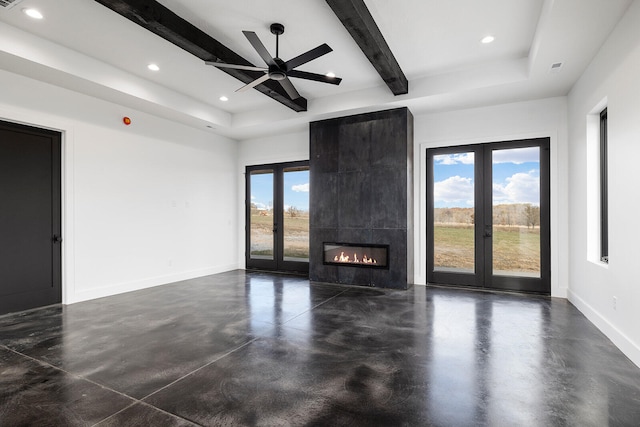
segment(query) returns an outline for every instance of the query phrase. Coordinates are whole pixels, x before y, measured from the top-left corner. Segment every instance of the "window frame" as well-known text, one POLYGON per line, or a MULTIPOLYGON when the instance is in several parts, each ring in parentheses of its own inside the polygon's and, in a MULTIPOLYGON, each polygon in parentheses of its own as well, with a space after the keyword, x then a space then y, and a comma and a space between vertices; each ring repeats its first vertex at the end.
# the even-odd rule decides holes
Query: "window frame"
POLYGON ((607 108, 604 108, 600 114, 600 202, 600 261, 604 263, 609 263, 608 216, 608 119, 607 108))

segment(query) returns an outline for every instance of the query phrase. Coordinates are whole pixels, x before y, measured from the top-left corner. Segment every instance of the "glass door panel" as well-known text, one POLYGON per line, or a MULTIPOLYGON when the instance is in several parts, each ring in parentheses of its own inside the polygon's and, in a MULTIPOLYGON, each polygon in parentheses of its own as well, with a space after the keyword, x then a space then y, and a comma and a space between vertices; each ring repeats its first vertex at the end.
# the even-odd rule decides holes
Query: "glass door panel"
POLYGON ((309 262, 309 170, 308 166, 302 166, 300 167, 291 167, 283 169, 283 202, 284 206, 283 217, 283 260, 288 261, 309 262))
POLYGON ((548 138, 427 149, 427 282, 550 294, 550 244, 549 177, 550 151, 548 138))
POLYGON ((541 278, 540 203, 540 146, 519 148, 492 150, 492 245, 492 267, 493 275, 541 278))
POLYGON ((258 269, 304 273, 308 273, 309 249, 309 168, 308 161, 255 166, 248 166, 246 170, 246 222, 246 267, 250 269, 258 269))
POLYGON ((252 170, 249 174, 250 201, 249 236, 249 257, 252 259, 267 260, 274 260, 274 212, 273 205, 274 183, 274 172, 271 168, 262 170, 252 170))
POLYGON ((434 270, 443 272, 474 273, 475 269, 474 196, 475 192, 474 171, 474 152, 433 155, 433 206, 434 270))

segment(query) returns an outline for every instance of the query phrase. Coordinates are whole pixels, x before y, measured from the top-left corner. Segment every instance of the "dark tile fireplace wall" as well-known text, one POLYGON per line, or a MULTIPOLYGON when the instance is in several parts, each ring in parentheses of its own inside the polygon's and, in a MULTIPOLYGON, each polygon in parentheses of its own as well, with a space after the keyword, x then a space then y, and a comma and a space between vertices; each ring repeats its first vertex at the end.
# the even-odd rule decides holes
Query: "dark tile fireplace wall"
POLYGON ((413 116, 407 108, 382 111, 314 122, 310 126, 310 248, 309 271, 310 279, 315 281, 406 289, 413 276, 413 116), (323 264, 323 242, 389 244, 389 270, 362 267, 327 265, 323 264))

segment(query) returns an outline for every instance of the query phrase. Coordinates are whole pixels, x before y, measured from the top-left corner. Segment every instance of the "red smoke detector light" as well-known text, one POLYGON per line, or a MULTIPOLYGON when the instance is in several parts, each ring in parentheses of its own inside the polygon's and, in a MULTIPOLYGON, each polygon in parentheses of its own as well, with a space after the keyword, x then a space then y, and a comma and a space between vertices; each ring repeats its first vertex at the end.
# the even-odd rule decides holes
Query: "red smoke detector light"
POLYGON ((123 117, 123 123, 128 126, 129 125, 132 123, 131 119, 128 117, 123 117))

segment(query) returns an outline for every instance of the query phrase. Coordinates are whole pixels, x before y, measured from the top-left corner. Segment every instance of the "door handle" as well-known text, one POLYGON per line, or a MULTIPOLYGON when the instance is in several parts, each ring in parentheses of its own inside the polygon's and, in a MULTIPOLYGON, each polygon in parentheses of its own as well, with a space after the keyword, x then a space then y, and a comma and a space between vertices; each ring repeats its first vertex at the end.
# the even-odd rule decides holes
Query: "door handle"
POLYGON ((58 235, 54 235, 52 238, 52 241, 55 243, 59 243, 63 241, 62 237, 58 235))
POLYGON ((273 233, 277 233, 278 229, 278 228, 277 224, 274 224, 273 231, 273 233))
POLYGON ((492 226, 485 226, 484 235, 484 237, 492 237, 492 226))

